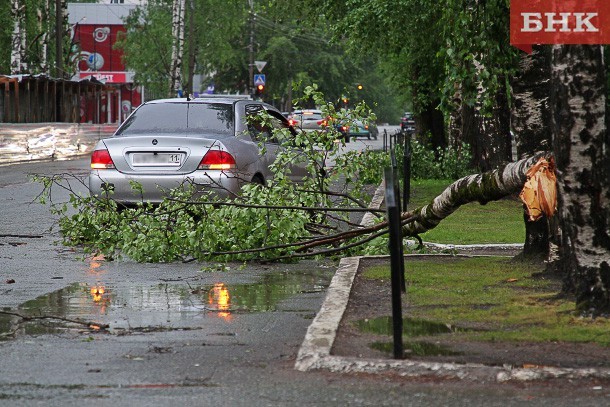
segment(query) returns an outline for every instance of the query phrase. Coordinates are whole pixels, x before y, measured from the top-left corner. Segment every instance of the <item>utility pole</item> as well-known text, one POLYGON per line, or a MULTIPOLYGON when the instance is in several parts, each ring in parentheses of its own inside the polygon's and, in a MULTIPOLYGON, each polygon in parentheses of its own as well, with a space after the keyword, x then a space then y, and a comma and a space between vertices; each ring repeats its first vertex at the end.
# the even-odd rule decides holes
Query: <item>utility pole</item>
POLYGON ((255 21, 256 17, 254 13, 254 0, 249 0, 250 10, 250 27, 249 52, 249 82, 248 91, 249 95, 254 95, 254 83, 253 79, 254 71, 253 72, 254 64, 254 35, 255 21))

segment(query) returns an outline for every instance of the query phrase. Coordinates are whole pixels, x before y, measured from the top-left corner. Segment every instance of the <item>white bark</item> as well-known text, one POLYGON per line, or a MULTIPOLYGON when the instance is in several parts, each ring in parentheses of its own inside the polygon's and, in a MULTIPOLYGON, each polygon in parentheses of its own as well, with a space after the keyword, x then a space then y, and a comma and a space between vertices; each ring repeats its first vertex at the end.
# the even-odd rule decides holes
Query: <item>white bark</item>
POLYGON ((503 168, 479 174, 466 176, 456 181, 448 187, 430 203, 411 212, 402 214, 402 220, 415 216, 415 220, 406 224, 403 228, 403 234, 407 236, 414 236, 425 232, 437 226, 441 220, 447 217, 462 205, 471 202, 479 202, 483 204, 517 193, 521 191, 527 179, 527 172, 538 160, 542 153, 507 165, 503 168))
POLYGON ((610 169, 609 144, 605 120, 606 94, 605 84, 606 78, 602 48, 598 46, 564 45, 553 47, 553 126, 554 146, 558 172, 559 212, 562 229, 561 257, 562 269, 566 272, 568 288, 576 294, 577 308, 594 314, 610 312, 610 169))
POLYGON ((39 56, 40 61, 39 66, 40 72, 47 75, 50 75, 49 69, 48 58, 48 40, 49 42, 48 30, 46 26, 47 21, 49 17, 50 5, 50 0, 45 0, 43 4, 43 9, 38 9, 37 12, 38 27, 39 33, 42 33, 39 40, 41 53, 39 56))
POLYGON ((178 90, 181 89, 182 85, 181 71, 182 67, 184 43, 185 19, 185 0, 174 0, 172 10, 172 54, 171 61, 170 84, 170 90, 175 95, 178 90))
POLYGON ((26 40, 25 17, 25 5, 22 5, 20 0, 11 0, 11 15, 14 21, 12 39, 11 63, 10 64, 11 74, 21 74, 27 72, 27 65, 25 61, 26 53, 26 40))

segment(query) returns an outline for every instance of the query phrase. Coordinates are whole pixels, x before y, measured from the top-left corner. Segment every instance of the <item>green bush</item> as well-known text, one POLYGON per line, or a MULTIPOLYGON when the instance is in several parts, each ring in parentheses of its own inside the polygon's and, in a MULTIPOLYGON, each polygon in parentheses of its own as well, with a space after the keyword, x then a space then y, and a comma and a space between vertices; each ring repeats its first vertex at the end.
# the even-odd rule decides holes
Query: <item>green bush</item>
MULTIPOLYGON (((470 165, 472 158, 469 145, 463 142, 459 148, 449 147, 445 149, 439 148, 435 151, 416 140, 412 140, 410 144, 411 148, 411 179, 445 179, 456 180, 472 173, 473 169, 470 165)), ((400 143, 397 148, 397 157, 403 157, 404 148, 400 143)))

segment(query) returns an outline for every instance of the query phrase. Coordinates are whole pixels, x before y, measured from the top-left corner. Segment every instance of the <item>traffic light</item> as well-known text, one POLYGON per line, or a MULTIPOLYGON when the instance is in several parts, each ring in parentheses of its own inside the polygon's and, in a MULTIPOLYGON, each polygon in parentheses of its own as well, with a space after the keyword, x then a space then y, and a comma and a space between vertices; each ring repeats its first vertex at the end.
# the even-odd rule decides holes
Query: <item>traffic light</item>
POLYGON ((256 92, 255 90, 256 95, 261 96, 263 95, 265 89, 265 85, 260 84, 256 86, 256 92))
POLYGON ((358 82, 357 87, 358 90, 362 90, 363 89, 363 85, 359 83, 358 82))
POLYGON ((347 106, 349 103, 349 98, 345 96, 343 96, 342 99, 344 105, 347 106))

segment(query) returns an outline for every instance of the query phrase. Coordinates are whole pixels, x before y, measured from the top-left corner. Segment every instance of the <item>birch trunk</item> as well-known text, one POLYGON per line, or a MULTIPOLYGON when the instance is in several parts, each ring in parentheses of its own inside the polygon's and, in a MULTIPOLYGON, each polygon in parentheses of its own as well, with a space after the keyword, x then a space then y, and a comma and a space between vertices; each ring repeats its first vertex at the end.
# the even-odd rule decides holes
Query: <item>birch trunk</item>
POLYGON ((12 74, 21 74, 27 72, 27 66, 25 58, 26 56, 26 36, 25 13, 25 5, 21 4, 21 0, 11 0, 11 15, 14 23, 12 37, 12 45, 10 69, 12 74))
MULTIPOLYGON (((466 116, 471 115, 472 120, 468 125, 468 132, 464 132, 465 141, 471 145, 473 156, 473 164, 482 171, 489 171, 504 165, 512 160, 510 132, 510 116, 506 91, 500 88, 495 95, 485 96, 489 92, 484 87, 484 82, 479 82, 477 89, 477 99, 474 109, 467 109, 463 112, 466 116), (493 98, 491 107, 485 111, 483 103, 485 97, 493 98)), ((476 59, 473 63, 478 75, 485 69, 476 59)), ((463 123, 469 123, 467 119, 463 123)))
MULTIPOLYGON (((400 217, 402 226, 402 236, 416 236, 434 228, 445 218, 451 214, 462 205, 472 202, 478 202, 482 204, 516 194, 522 190, 527 179, 527 172, 539 159, 548 154, 540 153, 540 154, 508 164, 502 168, 484 173, 471 175, 457 180, 447 188, 429 204, 408 212, 403 212, 400 217)), ((330 244, 368 234, 379 233, 383 230, 388 228, 387 220, 366 227, 347 231, 326 239, 317 239, 299 247, 296 251, 305 251, 315 247, 330 244)))
MULTIPOLYGON (((551 54, 549 46, 534 46, 534 51, 530 55, 522 53, 519 63, 519 73, 511 80, 513 100, 511 114, 511 127, 515 140, 518 158, 529 156, 539 151, 548 151, 552 148, 550 99, 551 63, 551 54)), ((549 219, 544 216, 535 221, 529 221, 526 211, 524 209, 524 218, 526 233, 523 254, 525 258, 537 258, 548 259, 550 254, 549 225, 549 219)), ((553 231, 557 229, 553 220, 553 231)))
POLYGON ((577 309, 592 315, 610 313, 610 142, 606 129, 605 116, 606 94, 602 46, 565 45, 553 47, 552 82, 553 140, 558 173, 558 205, 562 235, 559 266, 565 273, 564 291, 575 294, 577 309))
POLYGON ((38 8, 37 13, 37 22, 38 30, 40 34, 39 42, 40 46, 39 65, 40 72, 46 75, 50 75, 48 60, 48 48, 49 42, 48 29, 46 25, 48 20, 50 16, 50 0, 45 0, 43 4, 43 9, 38 8))
POLYGON ((172 10, 172 54, 170 78, 170 96, 175 96, 178 90, 180 90, 182 81, 181 74, 183 56, 184 40, 185 18, 185 0, 174 0, 172 10))
POLYGON ((502 168, 461 178, 449 186, 429 204, 408 213, 403 213, 400 217, 404 220, 409 219, 408 223, 403 226, 403 236, 415 236, 436 227, 440 222, 464 204, 472 202, 478 202, 482 204, 509 196, 520 192, 526 181, 527 170, 536 163, 541 155, 537 155, 508 164, 502 168))

